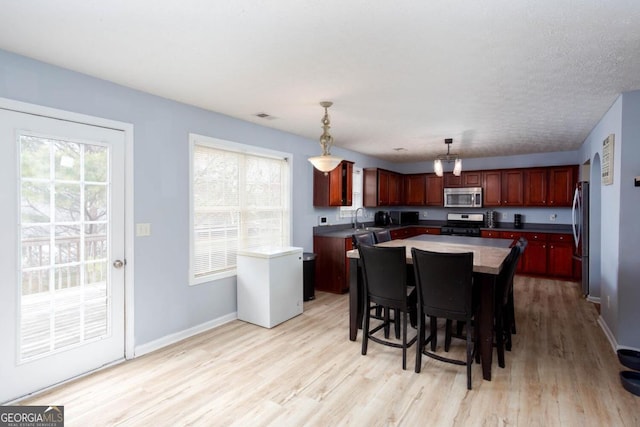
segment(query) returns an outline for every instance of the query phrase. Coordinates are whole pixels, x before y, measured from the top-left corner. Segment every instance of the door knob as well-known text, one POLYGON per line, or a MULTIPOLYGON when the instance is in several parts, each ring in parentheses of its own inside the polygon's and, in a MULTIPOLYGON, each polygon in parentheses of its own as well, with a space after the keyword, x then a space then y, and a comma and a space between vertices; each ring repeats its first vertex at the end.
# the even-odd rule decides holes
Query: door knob
POLYGON ((118 269, 122 268, 125 264, 126 263, 121 260, 117 260, 113 262, 113 266, 118 269))

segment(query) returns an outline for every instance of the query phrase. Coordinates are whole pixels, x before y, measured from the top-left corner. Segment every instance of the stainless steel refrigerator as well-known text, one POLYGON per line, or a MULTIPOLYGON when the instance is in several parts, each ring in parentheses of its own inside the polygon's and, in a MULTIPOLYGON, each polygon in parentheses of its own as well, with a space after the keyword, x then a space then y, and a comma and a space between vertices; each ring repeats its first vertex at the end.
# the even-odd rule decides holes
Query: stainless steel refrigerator
POLYGON ((572 223, 575 246, 574 260, 575 259, 581 262, 582 278, 582 291, 584 295, 589 295, 589 182, 584 181, 577 183, 574 195, 572 211, 572 223))

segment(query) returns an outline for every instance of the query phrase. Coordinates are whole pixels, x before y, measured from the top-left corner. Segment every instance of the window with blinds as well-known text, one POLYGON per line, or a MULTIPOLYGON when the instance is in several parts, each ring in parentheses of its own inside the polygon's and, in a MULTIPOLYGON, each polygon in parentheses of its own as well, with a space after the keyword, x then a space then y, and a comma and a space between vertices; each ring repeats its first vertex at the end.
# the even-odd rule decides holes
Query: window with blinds
POLYGON ((192 155, 191 174, 191 283, 196 284, 228 276, 235 275, 237 249, 249 249, 267 245, 290 246, 290 187, 288 155, 197 135, 190 135, 192 155))

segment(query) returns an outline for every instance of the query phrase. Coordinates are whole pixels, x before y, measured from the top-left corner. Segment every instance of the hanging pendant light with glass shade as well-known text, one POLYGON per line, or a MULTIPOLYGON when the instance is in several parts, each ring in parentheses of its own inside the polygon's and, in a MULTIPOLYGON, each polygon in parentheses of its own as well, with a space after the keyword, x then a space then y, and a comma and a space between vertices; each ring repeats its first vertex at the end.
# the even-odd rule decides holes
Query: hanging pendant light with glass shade
POLYGON ((437 176, 443 176, 443 162, 449 163, 454 162, 453 176, 460 176, 462 171, 462 162, 458 155, 450 153, 450 146, 453 142, 452 138, 448 138, 444 140, 444 141, 447 146, 447 155, 438 155, 434 162, 434 171, 437 176))
POLYGON ((325 109, 325 113, 322 119, 323 127, 323 132, 320 138, 320 145, 322 149, 322 155, 309 158, 309 162, 318 170, 326 173, 336 168, 342 160, 341 158, 331 155, 330 150, 333 143, 333 138, 329 133, 330 125, 330 121, 327 110, 333 103, 329 101, 324 101, 319 104, 325 109))

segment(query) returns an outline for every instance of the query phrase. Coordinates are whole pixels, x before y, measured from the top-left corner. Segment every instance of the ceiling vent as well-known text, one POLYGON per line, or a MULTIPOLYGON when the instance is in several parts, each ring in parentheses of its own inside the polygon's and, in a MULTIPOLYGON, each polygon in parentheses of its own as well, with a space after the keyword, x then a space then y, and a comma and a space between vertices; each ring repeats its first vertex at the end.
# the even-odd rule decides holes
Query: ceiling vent
POLYGON ((260 113, 255 114, 256 117, 268 120, 274 120, 277 118, 272 116, 267 113, 262 112, 260 113))

